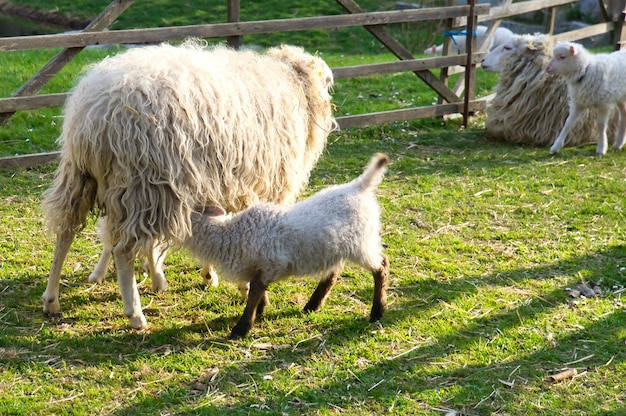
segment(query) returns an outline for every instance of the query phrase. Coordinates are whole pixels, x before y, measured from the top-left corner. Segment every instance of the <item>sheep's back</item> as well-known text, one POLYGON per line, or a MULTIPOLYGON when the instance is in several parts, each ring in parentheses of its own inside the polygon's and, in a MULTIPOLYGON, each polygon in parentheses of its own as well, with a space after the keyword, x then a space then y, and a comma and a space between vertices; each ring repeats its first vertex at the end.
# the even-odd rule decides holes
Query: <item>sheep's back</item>
POLYGON ((161 45, 136 49, 105 60, 91 69, 74 89, 66 105, 64 126, 61 138, 62 152, 71 155, 77 166, 98 180, 98 203, 104 211, 120 222, 111 221, 114 238, 123 234, 122 230, 133 229, 137 240, 159 236, 178 241, 189 233, 189 212, 197 204, 216 204, 235 212, 261 199, 282 203, 292 200, 307 180, 312 163, 306 166, 304 160, 310 126, 307 97, 295 71, 282 61, 250 52, 237 52, 222 47, 208 51, 196 46, 177 47, 161 45))

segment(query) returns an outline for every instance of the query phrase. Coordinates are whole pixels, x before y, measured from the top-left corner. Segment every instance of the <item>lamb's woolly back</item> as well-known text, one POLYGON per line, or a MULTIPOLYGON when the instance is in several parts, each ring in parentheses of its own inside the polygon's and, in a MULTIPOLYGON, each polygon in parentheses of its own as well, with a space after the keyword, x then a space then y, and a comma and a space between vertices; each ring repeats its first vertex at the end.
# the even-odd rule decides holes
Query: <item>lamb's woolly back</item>
POLYGON ((553 58, 547 68, 548 72, 562 75, 568 83, 570 96, 580 107, 610 106, 614 103, 626 101, 626 84, 623 80, 626 72, 626 51, 617 51, 610 53, 593 54, 586 50, 581 44, 570 42, 556 44, 553 50, 553 58))
POLYGON ((376 154, 360 177, 348 183, 331 186, 302 201, 288 207, 267 203, 256 204, 230 218, 224 215, 215 216, 213 210, 192 214, 193 234, 182 243, 200 260, 214 263, 222 273, 232 279, 243 281, 251 281, 253 271, 260 271, 268 283, 292 275, 319 275, 341 267, 344 260, 350 260, 371 270, 379 266, 382 247, 379 234, 380 222, 380 211, 373 191, 381 182, 389 160, 385 154, 376 154))
MULTIPOLYGON (((546 72, 546 67, 552 55, 552 41, 548 36, 540 34, 532 35, 515 35, 497 48, 492 53, 501 59, 500 65, 488 61, 489 66, 501 69, 495 96, 488 106, 487 112, 486 129, 489 137, 510 142, 546 146, 552 142, 563 126, 568 114, 567 86, 563 78, 546 72)), ((594 110, 588 110, 567 137, 566 146, 573 146, 593 142, 597 134, 595 122, 598 113, 594 110)), ((611 130, 615 132, 618 122, 615 113, 610 122, 611 130)), ((484 58, 491 60, 494 56, 484 58)))

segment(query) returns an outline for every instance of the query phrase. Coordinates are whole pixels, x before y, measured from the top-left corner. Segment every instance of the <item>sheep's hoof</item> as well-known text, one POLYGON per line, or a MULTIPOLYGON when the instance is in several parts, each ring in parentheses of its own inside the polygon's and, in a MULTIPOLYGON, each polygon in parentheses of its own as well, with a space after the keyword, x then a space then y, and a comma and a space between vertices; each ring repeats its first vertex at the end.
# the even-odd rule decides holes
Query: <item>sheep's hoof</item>
POLYGON ((58 298, 51 299, 47 299, 46 296, 43 296, 43 311, 45 315, 54 318, 58 318, 62 316, 61 311, 60 304, 58 298))
POLYGON ((140 314, 141 315, 131 316, 128 317, 131 328, 138 330, 145 329, 149 326, 148 325, 144 315, 140 314))
POLYGON ((93 283, 100 284, 104 282, 105 275, 94 272, 89 275, 88 280, 89 283, 93 283))
POLYGON ((152 283, 152 288, 153 292, 158 293, 162 293, 166 291, 167 289, 167 283, 164 277, 160 276, 161 277, 153 278, 152 283))
POLYGON ((45 316, 50 319, 53 320, 58 320, 62 319, 63 316, 61 312, 54 313, 46 312, 45 311, 45 316))

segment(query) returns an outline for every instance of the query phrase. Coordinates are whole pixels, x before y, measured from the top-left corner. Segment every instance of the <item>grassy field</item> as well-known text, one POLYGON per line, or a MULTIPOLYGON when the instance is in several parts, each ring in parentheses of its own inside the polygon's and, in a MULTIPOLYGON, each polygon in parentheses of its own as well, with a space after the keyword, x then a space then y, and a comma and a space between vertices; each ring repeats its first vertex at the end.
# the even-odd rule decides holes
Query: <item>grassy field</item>
MULTIPOLYGON (((152 294, 144 272, 136 266, 142 301, 150 328, 139 332, 130 330, 123 314, 113 266, 104 285, 89 285, 86 279, 98 260, 100 247, 92 219, 74 243, 63 269, 61 295, 64 318, 50 322, 41 312, 41 300, 54 249, 54 238, 45 232, 39 199, 52 180, 55 166, 0 172, 0 415, 193 415, 197 414, 314 415, 626 415, 623 375, 626 371, 626 313, 621 299, 626 279, 626 249, 623 225, 626 187, 626 157, 622 151, 595 158, 595 146, 568 149, 553 157, 544 149, 487 141, 480 116, 464 129, 457 121, 425 120, 334 132, 304 194, 356 177, 374 152, 386 152, 393 161, 378 194, 382 209, 383 235, 391 265, 388 312, 378 324, 367 323, 373 289, 371 276, 350 264, 323 309, 306 315, 301 310, 316 284, 312 279, 287 281, 270 287, 271 304, 246 339, 232 343, 225 338, 243 310, 236 287, 227 282, 212 290, 202 287, 197 264, 182 251, 173 251, 165 261, 169 290, 161 295, 152 294), (590 281, 598 284, 602 292, 590 298, 570 296, 570 290, 590 281), (550 377, 566 369, 576 369, 576 376, 552 383, 550 377)), ((338 82, 334 95, 339 115, 434 100, 416 86, 413 74, 338 82)), ((20 113, 0 130, 1 155, 52 149, 62 120, 57 110, 20 113)), ((38 51, 20 56, 0 54, 4 70, 13 77, 24 77, 48 51, 38 51)), ((91 50, 49 87, 51 91, 69 86, 84 63, 103 58, 111 51, 91 50)), ((331 67, 385 59, 378 53, 344 53, 323 52, 331 67)), ((0 76, 0 97, 11 85, 0 76)), ((485 78, 482 90, 487 94, 494 80, 485 78)))

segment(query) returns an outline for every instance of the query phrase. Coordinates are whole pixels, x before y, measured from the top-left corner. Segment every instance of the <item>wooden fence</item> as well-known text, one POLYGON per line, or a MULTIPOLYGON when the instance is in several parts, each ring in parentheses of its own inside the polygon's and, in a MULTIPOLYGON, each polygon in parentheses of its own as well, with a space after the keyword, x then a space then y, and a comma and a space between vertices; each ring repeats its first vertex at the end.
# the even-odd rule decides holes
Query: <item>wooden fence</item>
MULTIPOLYGON (((474 100, 475 68, 484 55, 489 40, 502 19, 538 10, 547 10, 546 33, 553 34, 555 8, 577 0, 534 0, 511 4, 511 0, 507 0, 498 8, 468 0, 469 5, 376 12, 364 12, 354 0, 335 0, 348 14, 341 15, 244 22, 239 21, 239 0, 228 0, 228 23, 158 28, 104 31, 116 18, 133 4, 134 0, 113 0, 108 7, 81 32, 63 34, 0 38, 0 52, 35 49, 64 48, 10 98, 0 98, 0 125, 17 111, 62 106, 68 93, 36 95, 38 91, 86 46, 106 44, 130 44, 160 42, 194 37, 207 38, 226 37, 230 45, 238 47, 242 35, 362 26, 400 60, 393 62, 331 68, 336 79, 402 72, 412 72, 438 94, 439 103, 435 105, 337 117, 340 128, 346 128, 462 113, 466 124, 471 113, 485 109, 486 99, 474 100), (384 28, 388 24, 442 19, 446 20, 446 30, 466 26, 468 34, 468 54, 417 59, 384 28), (476 23, 490 21, 484 42, 473 49, 476 44, 472 34, 476 23), (449 67, 464 66, 464 74, 454 87, 448 88, 449 67), (434 68, 440 70, 439 78, 433 72, 434 68)), ((623 33, 624 12, 619 19, 556 35, 557 40, 575 40, 613 31, 617 50, 624 44, 623 33)), ((11 166, 27 167, 56 159, 58 152, 0 159, 0 168, 11 166)), ((449 49, 449 38, 447 38, 445 51, 449 49)))

